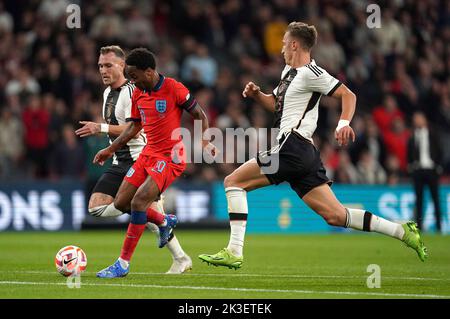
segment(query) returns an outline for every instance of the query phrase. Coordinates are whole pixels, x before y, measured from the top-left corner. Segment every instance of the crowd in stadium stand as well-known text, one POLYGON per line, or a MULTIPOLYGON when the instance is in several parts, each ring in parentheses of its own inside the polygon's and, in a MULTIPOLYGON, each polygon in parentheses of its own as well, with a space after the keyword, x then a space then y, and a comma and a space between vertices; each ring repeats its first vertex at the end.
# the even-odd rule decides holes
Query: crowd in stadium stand
MULTIPOLYGON (((156 53, 159 73, 181 80, 189 88, 206 111, 212 127, 227 128, 271 127, 273 117, 252 101, 240 96, 245 83, 253 80, 267 93, 277 86, 282 68, 281 41, 288 22, 303 21, 316 26, 319 34, 318 43, 312 54, 317 63, 343 82, 357 95, 357 111, 352 124, 358 139, 347 148, 338 148, 333 135, 340 113, 340 101, 326 96, 321 99, 320 116, 315 138, 329 177, 338 183, 395 184, 408 181, 407 143, 410 136, 411 118, 414 111, 423 111, 434 129, 439 131, 444 152, 442 163, 444 180, 450 175, 450 1, 442 0, 405 0, 380 2, 382 28, 368 28, 366 6, 373 1, 355 0, 305 1, 291 0, 147 1, 116 0, 112 1, 31 0, 27 1, 0 1, 0 178, 4 180, 19 179, 96 179, 103 168, 92 166, 93 154, 108 143, 103 135, 81 140, 73 134, 80 120, 101 121, 103 86, 97 68, 99 48, 105 45, 118 44, 127 49, 144 46, 156 53), (72 2, 81 6, 81 29, 69 29, 66 25, 66 8, 72 2)), ((189 164, 183 178, 194 181, 219 181, 240 164, 189 164)), ((191 121, 187 115, 183 125, 191 127, 191 121)))

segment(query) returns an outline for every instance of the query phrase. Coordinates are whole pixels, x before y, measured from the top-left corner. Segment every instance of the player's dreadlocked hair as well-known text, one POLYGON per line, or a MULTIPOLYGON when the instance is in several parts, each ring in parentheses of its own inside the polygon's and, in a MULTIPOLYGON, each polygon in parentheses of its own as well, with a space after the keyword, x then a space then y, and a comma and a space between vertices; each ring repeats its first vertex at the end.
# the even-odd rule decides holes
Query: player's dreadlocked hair
POLYGON ((126 64, 129 66, 133 66, 141 70, 145 70, 148 68, 155 70, 156 66, 156 60, 154 54, 147 49, 145 48, 136 48, 131 51, 128 55, 126 59, 126 64))

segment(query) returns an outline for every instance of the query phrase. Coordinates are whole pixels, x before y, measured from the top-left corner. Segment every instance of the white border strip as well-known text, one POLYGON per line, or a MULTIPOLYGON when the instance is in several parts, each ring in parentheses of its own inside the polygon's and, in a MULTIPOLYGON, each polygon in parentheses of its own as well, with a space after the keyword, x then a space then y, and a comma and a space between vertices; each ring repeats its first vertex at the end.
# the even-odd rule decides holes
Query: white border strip
MULTIPOLYGON (((368 278, 365 276, 327 275, 309 275, 287 274, 258 274, 238 273, 234 274, 220 273, 211 274, 213 273, 183 273, 182 276, 191 276, 214 277, 250 277, 283 278, 326 278, 357 279, 359 278, 364 279, 368 278)), ((450 278, 412 277, 408 277, 382 276, 383 279, 401 280, 424 281, 450 281, 450 278)), ((2 273, 13 273, 36 274, 53 274, 57 272, 43 271, 25 271, 5 271, 2 273)), ((146 272, 133 272, 129 275, 144 275, 153 276, 168 275, 164 273, 146 272)), ((95 274, 95 272, 84 272, 87 274, 95 274)))
MULTIPOLYGON (((314 294, 347 295, 356 296, 360 295, 371 296, 394 297, 421 298, 450 298, 450 295, 410 294, 383 293, 367 292, 356 292, 334 291, 315 291, 311 290, 269 289, 247 288, 232 288, 218 287, 196 286, 174 286, 170 285, 166 286, 160 285, 136 284, 110 284, 106 283, 104 284, 88 283, 82 282, 81 286, 95 286, 116 287, 149 288, 176 289, 201 290, 237 291, 242 292, 254 292, 285 293, 314 294)), ((42 285, 65 286, 66 283, 33 282, 9 281, 0 281, 0 285, 42 285)))

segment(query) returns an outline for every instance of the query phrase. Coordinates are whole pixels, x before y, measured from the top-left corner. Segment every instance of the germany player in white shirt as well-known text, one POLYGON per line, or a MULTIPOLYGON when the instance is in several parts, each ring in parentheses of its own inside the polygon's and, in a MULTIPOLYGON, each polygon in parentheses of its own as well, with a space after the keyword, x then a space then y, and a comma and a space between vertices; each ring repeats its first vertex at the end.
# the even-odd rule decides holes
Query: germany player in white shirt
POLYGON ((231 232, 228 246, 215 255, 203 254, 198 257, 209 264, 234 268, 240 268, 243 262, 243 250, 248 211, 246 193, 252 190, 286 181, 304 202, 330 225, 351 228, 363 231, 376 232, 401 240, 408 246, 416 250, 420 260, 424 261, 427 257, 427 252, 415 223, 410 221, 404 224, 392 222, 361 209, 346 208, 339 202, 330 188, 331 182, 327 177, 318 151, 313 143, 312 136, 317 126, 319 102, 321 95, 328 95, 340 99, 342 104, 342 112, 334 134, 339 146, 346 146, 350 140, 355 140, 355 134, 350 125, 356 106, 356 96, 343 84, 317 65, 311 57, 311 50, 316 43, 317 33, 315 27, 301 22, 291 22, 288 27, 283 38, 282 52, 286 65, 281 75, 281 81, 272 94, 264 94, 254 82, 248 82, 243 91, 243 96, 252 98, 267 109, 275 113, 275 127, 279 127, 278 145, 266 152, 259 153, 255 159, 249 160, 224 179, 224 183, 228 206, 231 232), (274 170, 271 160, 278 161, 278 169, 274 170))
MULTIPOLYGON (((103 82, 107 87, 104 92, 103 101, 103 117, 106 123, 98 123, 86 121, 81 121, 82 127, 76 131, 77 136, 84 137, 103 133, 108 135, 111 144, 118 137, 127 126, 126 119, 130 117, 131 111, 131 97, 135 86, 124 77, 125 59, 125 54, 119 46, 101 47, 98 63, 99 71, 103 82)), ((145 135, 140 133, 135 138, 131 140, 121 149, 114 154, 112 165, 108 168, 95 185, 88 205, 89 214, 96 217, 117 217, 128 211, 130 207, 115 207, 113 202, 124 177, 146 144, 145 135)), ((173 232, 166 246, 172 255, 173 263, 167 273, 172 274, 184 273, 192 268, 191 258, 184 252, 173 232)), ((152 204, 152 208, 164 214, 162 198, 152 204)), ((155 224, 147 223, 148 228, 159 235, 159 229, 155 224)))

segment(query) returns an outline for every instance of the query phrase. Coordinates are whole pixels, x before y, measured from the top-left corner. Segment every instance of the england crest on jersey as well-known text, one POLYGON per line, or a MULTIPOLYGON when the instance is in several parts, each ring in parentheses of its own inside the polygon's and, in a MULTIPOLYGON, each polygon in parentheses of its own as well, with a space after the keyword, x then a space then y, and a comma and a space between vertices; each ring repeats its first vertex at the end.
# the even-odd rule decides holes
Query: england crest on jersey
POLYGON ((167 107, 166 102, 166 100, 156 100, 155 104, 156 108, 156 109, 159 113, 163 113, 166 112, 167 107))

